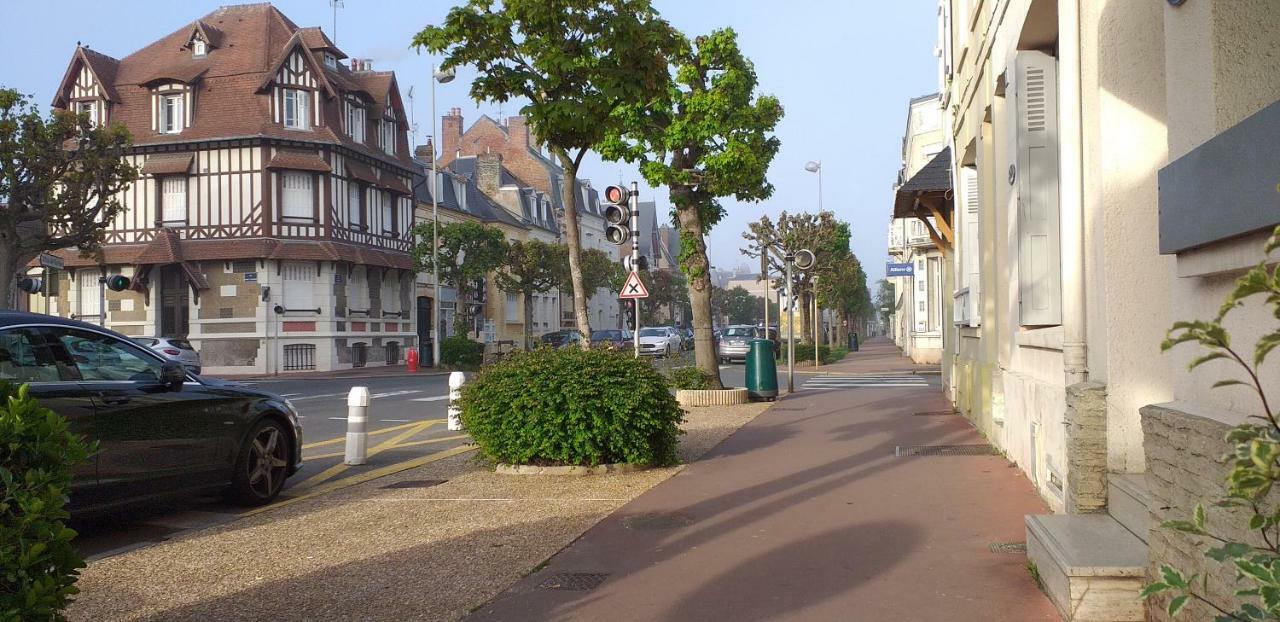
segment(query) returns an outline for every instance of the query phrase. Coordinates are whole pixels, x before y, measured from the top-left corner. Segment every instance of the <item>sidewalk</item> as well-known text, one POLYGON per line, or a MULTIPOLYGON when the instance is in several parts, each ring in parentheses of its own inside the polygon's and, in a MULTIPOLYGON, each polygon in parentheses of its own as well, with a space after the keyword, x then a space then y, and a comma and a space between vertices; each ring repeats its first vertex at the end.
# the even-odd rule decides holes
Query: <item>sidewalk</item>
MULTIPOLYGON (((983 439, 961 416, 918 416, 914 413, 950 410, 933 378, 929 386, 804 390, 781 401, 675 477, 641 495, 598 524, 553 559, 473 614, 472 620, 763 620, 1009 620, 1058 620, 1055 609, 1038 590, 1027 569, 1025 553, 992 553, 992 544, 1024 541, 1023 514, 1047 511, 1027 481, 1001 456, 895 457, 895 446, 982 443, 983 439)), ((826 372, 855 374, 919 371, 887 341, 872 341, 826 372)))

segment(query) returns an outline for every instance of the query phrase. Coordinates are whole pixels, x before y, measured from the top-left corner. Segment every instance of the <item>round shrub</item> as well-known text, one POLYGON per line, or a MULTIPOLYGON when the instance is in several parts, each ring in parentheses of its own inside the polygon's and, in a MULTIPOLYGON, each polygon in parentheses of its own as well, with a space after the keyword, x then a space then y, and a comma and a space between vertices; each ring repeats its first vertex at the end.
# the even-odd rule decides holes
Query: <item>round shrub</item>
POLYGON ((647 361, 634 358, 631 353, 600 349, 584 350, 575 347, 558 350, 542 348, 516 353, 485 369, 463 387, 461 404, 463 424, 488 458, 501 463, 544 465, 588 465, 623 463, 658 466, 674 463, 683 414, 663 378, 647 361))
POLYGON ((705 390, 710 388, 711 384, 711 376, 707 372, 696 366, 686 366, 673 369, 670 374, 670 383, 672 387, 678 390, 705 390))
POLYGON ((473 341, 460 334, 446 338, 441 342, 440 351, 441 364, 470 369, 476 369, 481 365, 484 351, 484 343, 473 341))
POLYGON ((0 382, 0 620, 62 620, 61 611, 78 591, 74 584, 84 563, 70 543, 77 533, 64 525, 70 514, 64 509, 72 476, 72 467, 86 460, 91 448, 70 432, 64 419, 29 396, 25 385, 18 389, 6 382, 0 382))

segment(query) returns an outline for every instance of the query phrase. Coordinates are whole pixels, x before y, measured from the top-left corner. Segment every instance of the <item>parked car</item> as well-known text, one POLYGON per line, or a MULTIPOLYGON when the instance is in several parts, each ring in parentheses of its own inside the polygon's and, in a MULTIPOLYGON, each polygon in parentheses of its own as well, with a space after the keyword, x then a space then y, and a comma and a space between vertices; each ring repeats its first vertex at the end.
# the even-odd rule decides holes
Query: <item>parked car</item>
POLYGON ((539 338, 540 344, 556 349, 561 349, 578 343, 582 341, 581 333, 576 329, 567 329, 544 334, 539 338))
POLYGON ((682 340, 682 349, 687 351, 694 349, 694 334, 692 328, 684 328, 682 329, 677 329, 680 333, 682 340))
POLYGON ((733 325, 723 329, 717 348, 717 354, 723 364, 739 360, 745 360, 750 348, 749 344, 751 340, 766 338, 773 342, 775 358, 780 351, 780 346, 777 340, 777 333, 776 328, 770 328, 767 334, 764 328, 750 325, 733 325))
POLYGON ((201 364, 199 354, 186 339, 163 337, 134 337, 133 341, 158 353, 167 359, 177 361, 189 370, 196 374, 201 374, 201 364))
POLYGON ((640 355, 665 356, 671 356, 680 352, 681 348, 681 338, 674 328, 667 327, 652 327, 648 328, 641 328, 639 332, 640 350, 640 355))
POLYGON ((592 331, 591 342, 593 346, 618 348, 621 349, 628 349, 633 347, 633 333, 626 329, 608 329, 592 331))
POLYGON ((223 488, 232 499, 254 506, 271 502, 301 465, 302 432, 297 412, 289 401, 275 394, 230 383, 196 376, 179 364, 110 330, 81 322, 25 312, 0 311, 0 380, 28 384, 31 395, 68 420, 72 430, 98 443, 98 451, 74 471, 69 508, 76 514, 91 513, 161 497, 223 488))

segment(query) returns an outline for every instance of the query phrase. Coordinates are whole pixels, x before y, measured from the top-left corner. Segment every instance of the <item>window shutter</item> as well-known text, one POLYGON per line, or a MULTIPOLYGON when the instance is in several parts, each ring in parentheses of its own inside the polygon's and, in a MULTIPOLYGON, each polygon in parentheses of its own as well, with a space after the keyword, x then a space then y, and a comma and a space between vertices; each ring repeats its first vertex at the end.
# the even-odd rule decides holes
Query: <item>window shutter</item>
POLYGON ((963 229, 964 264, 961 268, 965 273, 965 283, 968 288, 969 326, 980 326, 981 301, 980 296, 981 283, 980 278, 980 200, 978 175, 976 169, 966 167, 962 169, 965 198, 965 209, 963 229))
POLYGON ((348 206, 348 227, 357 228, 364 225, 361 212, 361 194, 359 184, 352 182, 348 182, 348 190, 347 194, 348 206))
POLYGON ((162 180, 162 222, 185 222, 187 217, 186 202, 187 181, 185 177, 177 176, 164 176, 162 180))
POLYGON ((1059 163, 1056 58, 1041 52, 1019 52, 1016 58, 1017 170, 1019 201, 1018 216, 1021 325, 1056 325, 1061 323, 1061 283, 1059 215, 1059 163))
POLYGON ((368 283, 366 274, 367 268, 363 266, 357 266, 352 272, 349 280, 348 301, 349 308, 362 311, 368 310, 370 305, 368 283))
POLYGON ((396 313, 400 311, 399 302, 399 276, 397 271, 389 269, 383 277, 381 284, 381 299, 382 311, 388 313, 396 313))
POLYGON ((313 283, 316 270, 315 265, 307 262, 286 262, 283 266, 285 308, 292 310, 308 310, 316 308, 313 283))
POLYGON ((289 171, 282 174, 283 196, 283 205, 282 216, 286 218, 314 219, 312 183, 312 174, 303 172, 289 171))
POLYGON ((382 214, 382 229, 383 233, 396 233, 396 224, 394 214, 395 203, 391 194, 385 191, 378 191, 382 214))
POLYGON ((76 276, 79 301, 79 317, 97 317, 101 314, 99 283, 99 275, 97 269, 87 269, 78 271, 76 276))

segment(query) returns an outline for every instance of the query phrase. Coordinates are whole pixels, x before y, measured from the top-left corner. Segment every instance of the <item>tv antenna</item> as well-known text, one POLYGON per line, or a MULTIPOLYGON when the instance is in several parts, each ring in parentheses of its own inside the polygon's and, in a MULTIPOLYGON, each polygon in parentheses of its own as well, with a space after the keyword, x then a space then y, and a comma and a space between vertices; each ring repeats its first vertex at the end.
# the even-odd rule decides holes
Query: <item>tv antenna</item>
POLYGON ((333 18, 332 39, 334 44, 337 45, 337 26, 336 28, 338 9, 340 8, 344 8, 344 0, 329 0, 329 3, 333 11, 333 18))

